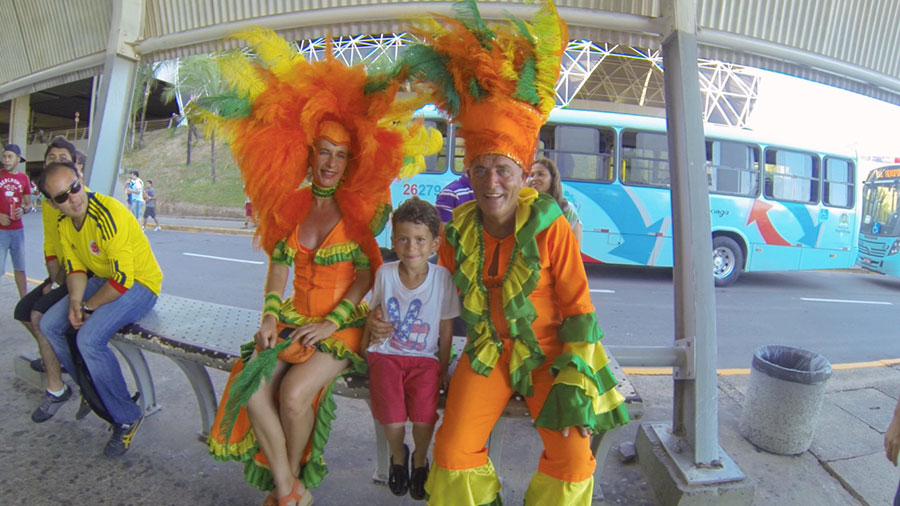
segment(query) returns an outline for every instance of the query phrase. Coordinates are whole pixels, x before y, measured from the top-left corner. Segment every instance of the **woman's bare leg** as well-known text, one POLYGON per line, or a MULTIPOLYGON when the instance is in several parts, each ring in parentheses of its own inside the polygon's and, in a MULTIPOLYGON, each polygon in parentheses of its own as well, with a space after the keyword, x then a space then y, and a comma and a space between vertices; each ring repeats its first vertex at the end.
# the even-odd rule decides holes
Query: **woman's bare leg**
MULTIPOLYGON (((315 422, 315 414, 312 408, 313 403, 318 393, 345 369, 349 364, 349 360, 337 360, 330 354, 316 351, 307 361, 291 367, 282 380, 280 390, 280 406, 281 422, 287 442, 287 457, 293 476, 298 476, 300 471, 300 461, 309 439, 315 422)), ((301 485, 301 492, 306 489, 301 485)))
POLYGON ((258 389, 251 397, 247 405, 247 409, 251 424, 259 444, 260 449, 268 461, 275 483, 275 497, 283 497, 291 492, 294 480, 289 462, 285 436, 278 409, 275 402, 275 393, 282 382, 287 371, 295 366, 279 360, 274 371, 271 381, 266 382, 264 378, 258 389))

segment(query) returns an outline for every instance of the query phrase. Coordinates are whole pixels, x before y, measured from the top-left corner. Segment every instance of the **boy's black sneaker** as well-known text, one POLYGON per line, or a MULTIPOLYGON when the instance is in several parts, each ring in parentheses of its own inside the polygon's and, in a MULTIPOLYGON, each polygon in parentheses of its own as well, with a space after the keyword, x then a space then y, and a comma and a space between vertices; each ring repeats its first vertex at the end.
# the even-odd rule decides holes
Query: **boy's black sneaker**
POLYGON ((143 419, 143 415, 137 420, 130 424, 111 424, 110 427, 113 433, 111 436, 104 449, 104 455, 107 457, 116 457, 125 453, 129 448, 133 437, 143 419))
POLYGON ((70 387, 64 384, 64 392, 57 397, 46 390, 41 402, 31 416, 32 421, 36 423, 42 423, 52 418, 62 405, 66 401, 71 397, 72 391, 70 387))
POLYGON ((406 495, 409 489, 409 462, 410 454, 408 446, 404 444, 405 457, 403 465, 394 464, 392 455, 388 484, 391 491, 394 495, 399 496, 406 495))
POLYGON ((425 484, 427 480, 429 472, 429 465, 427 461, 423 467, 413 467, 410 480, 409 491, 410 497, 416 500, 421 500, 425 499, 426 492, 425 491, 425 484))

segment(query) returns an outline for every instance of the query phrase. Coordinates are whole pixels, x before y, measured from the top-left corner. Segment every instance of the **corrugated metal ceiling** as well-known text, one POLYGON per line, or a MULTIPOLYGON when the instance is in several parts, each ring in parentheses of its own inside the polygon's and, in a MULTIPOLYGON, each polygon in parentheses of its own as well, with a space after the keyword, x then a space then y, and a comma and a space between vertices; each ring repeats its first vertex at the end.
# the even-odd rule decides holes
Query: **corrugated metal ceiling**
MULTIPOLYGON (((700 56, 785 72, 900 104, 900 22, 900 2, 891 0, 697 0, 697 19, 700 56)), ((386 33, 401 30, 403 12, 420 13, 423 9, 448 10, 450 1, 340 0, 145 0, 144 29, 136 43, 146 61, 219 50, 237 42, 223 43, 221 29, 253 24, 273 27, 286 36, 297 39, 316 38, 328 34, 386 33), (389 13, 390 18, 378 17, 379 12, 389 13)), ((0 11, 12 14, 0 18, 0 47, 4 47, 4 65, 0 67, 0 101, 82 75, 84 69, 74 72, 64 64, 105 50, 112 0, 0 0, 0 11), (48 77, 37 82, 27 78, 40 72, 48 77)), ((662 0, 556 0, 569 23, 571 37, 653 48, 661 45, 653 19, 662 15, 662 0)), ((519 9, 522 1, 504 0, 482 3, 484 9, 501 12, 502 8, 519 9)))

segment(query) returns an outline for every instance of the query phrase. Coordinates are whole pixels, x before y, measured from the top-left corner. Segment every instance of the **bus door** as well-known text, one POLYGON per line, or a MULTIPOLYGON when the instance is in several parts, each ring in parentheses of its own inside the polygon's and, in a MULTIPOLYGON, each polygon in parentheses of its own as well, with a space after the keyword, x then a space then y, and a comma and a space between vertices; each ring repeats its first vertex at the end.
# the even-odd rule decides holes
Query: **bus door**
MULTIPOLYGON (((822 197, 820 206, 805 206, 814 223, 809 231, 805 230, 800 239, 802 246, 800 269, 845 268, 851 267, 855 262, 855 253, 857 238, 857 228, 855 208, 855 163, 850 160, 827 156, 824 160, 824 169, 822 180, 822 197)), ((810 226, 809 222, 805 222, 803 226, 810 226)))

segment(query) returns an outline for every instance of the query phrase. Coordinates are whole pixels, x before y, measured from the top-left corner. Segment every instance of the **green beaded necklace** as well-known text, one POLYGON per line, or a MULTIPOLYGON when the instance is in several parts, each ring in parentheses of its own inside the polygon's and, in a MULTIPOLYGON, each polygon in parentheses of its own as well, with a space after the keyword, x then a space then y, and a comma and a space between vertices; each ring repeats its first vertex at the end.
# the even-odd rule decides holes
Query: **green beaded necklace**
POLYGON ((335 184, 334 186, 327 188, 321 187, 314 183, 311 184, 313 197, 322 198, 328 198, 333 196, 338 188, 339 184, 335 184))

